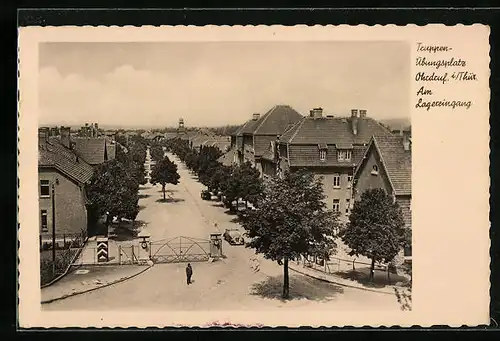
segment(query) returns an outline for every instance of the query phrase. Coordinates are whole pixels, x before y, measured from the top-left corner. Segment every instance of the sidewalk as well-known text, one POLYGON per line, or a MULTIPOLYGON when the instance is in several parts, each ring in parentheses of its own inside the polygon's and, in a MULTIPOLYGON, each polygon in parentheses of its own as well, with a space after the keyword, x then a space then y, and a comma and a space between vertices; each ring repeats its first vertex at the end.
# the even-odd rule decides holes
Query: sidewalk
POLYGON ((109 266, 86 266, 76 267, 69 271, 67 275, 57 282, 47 287, 41 289, 41 302, 42 304, 65 298, 98 289, 107 286, 121 282, 139 275, 151 267, 148 265, 135 265, 115 266, 111 265, 109 266))
POLYGON ((395 290, 399 287, 395 286, 388 285, 382 288, 374 288, 368 287, 362 284, 352 280, 340 278, 340 277, 317 270, 311 268, 305 267, 302 264, 298 265, 294 262, 289 262, 289 267, 291 270, 299 273, 316 279, 321 280, 340 285, 353 288, 385 294, 395 295, 395 290))

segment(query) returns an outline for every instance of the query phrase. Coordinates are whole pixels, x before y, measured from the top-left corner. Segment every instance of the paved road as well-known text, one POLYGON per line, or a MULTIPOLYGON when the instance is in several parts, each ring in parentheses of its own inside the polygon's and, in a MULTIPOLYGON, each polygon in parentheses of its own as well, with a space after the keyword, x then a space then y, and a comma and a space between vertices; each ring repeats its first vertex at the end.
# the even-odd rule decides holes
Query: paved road
MULTIPOLYGON (((295 298, 285 303, 279 299, 282 288, 282 266, 255 255, 253 250, 240 246, 231 246, 224 241, 223 251, 227 258, 213 263, 202 262, 192 263, 194 272, 192 285, 186 286, 185 279, 184 264, 157 264, 145 273, 135 278, 110 287, 45 305, 43 309, 54 310, 77 310, 144 309, 182 310, 210 309, 223 310, 258 309, 289 309, 368 310, 399 310, 400 308, 394 296, 342 287, 319 281, 290 272, 291 296, 295 298), (258 257, 261 271, 255 272, 250 265, 251 257, 258 257)), ((160 240, 181 236, 208 239, 209 234, 215 230, 214 223, 217 223, 220 231, 238 225, 230 221, 235 217, 225 213, 226 209, 213 202, 204 201, 199 197, 202 186, 179 161, 174 155, 168 155, 170 159, 177 163, 181 179, 177 186, 167 185, 172 200, 161 203, 162 195, 160 186, 147 186, 141 189, 140 204, 142 208, 137 219, 147 222, 146 231, 151 234, 151 240, 160 240)))

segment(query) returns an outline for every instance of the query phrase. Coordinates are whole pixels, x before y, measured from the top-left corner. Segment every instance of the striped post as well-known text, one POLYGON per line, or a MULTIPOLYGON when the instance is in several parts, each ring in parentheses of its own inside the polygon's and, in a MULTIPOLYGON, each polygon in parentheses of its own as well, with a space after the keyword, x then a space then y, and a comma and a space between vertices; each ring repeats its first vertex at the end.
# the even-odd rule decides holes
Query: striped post
POLYGON ((99 263, 102 262, 107 262, 109 261, 108 238, 104 237, 100 237, 102 238, 97 238, 97 259, 99 263))

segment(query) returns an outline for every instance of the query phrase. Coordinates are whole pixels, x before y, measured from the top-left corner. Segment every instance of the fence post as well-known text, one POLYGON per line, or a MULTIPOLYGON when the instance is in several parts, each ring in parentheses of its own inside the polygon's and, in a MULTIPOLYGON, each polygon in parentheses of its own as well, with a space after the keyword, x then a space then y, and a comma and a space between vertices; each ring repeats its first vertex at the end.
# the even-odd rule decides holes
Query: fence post
POLYGON ((135 261, 134 246, 133 244, 131 247, 131 252, 132 250, 131 254, 132 252, 132 263, 136 262, 135 261))
POLYGON ((340 268, 341 262, 340 258, 338 258, 338 272, 340 272, 340 268))
POLYGON ((353 271, 355 271, 355 259, 353 259, 352 268, 353 266, 353 271))
POLYGON ((93 248, 93 264, 97 263, 96 262, 96 248, 93 248))
POLYGON ((119 265, 121 265, 121 245, 118 245, 118 257, 119 265))

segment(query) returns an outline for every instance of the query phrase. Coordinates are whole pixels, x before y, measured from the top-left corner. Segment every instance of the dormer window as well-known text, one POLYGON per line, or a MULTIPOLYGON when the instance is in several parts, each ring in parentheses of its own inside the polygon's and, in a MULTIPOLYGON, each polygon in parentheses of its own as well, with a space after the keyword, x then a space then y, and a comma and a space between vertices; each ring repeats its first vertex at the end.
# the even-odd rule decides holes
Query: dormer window
POLYGON ((371 173, 373 175, 378 175, 378 167, 377 165, 373 165, 371 173))
POLYGON ((326 160, 327 150, 328 148, 326 144, 322 143, 320 144, 318 144, 319 154, 320 161, 324 161, 326 160))
POLYGON ((326 159, 326 150, 320 150, 319 153, 320 161, 325 161, 326 159))
POLYGON ((338 150, 337 157, 338 155, 338 161, 349 161, 351 160, 352 152, 351 150, 338 150))

